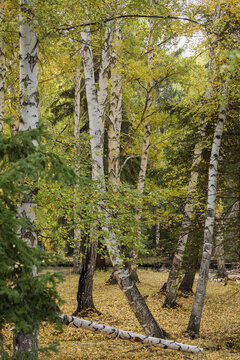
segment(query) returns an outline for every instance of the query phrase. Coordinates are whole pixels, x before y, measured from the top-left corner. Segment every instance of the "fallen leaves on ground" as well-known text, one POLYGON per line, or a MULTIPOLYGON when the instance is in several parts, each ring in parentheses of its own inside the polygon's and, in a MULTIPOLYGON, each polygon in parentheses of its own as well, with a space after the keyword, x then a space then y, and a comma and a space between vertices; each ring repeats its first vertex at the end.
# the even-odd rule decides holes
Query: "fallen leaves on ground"
MULTIPOLYGON (((91 332, 65 325, 62 333, 58 332, 50 325, 43 326, 40 331, 40 346, 46 346, 55 340, 59 341, 59 353, 50 355, 52 360, 73 360, 81 359, 85 360, 106 359, 112 360, 117 359, 137 360, 150 359, 200 359, 219 360, 240 360, 240 319, 239 315, 240 305, 240 299, 239 294, 240 284, 229 282, 226 287, 217 282, 209 282, 207 292, 201 326, 201 338, 196 340, 189 339, 185 334, 191 310, 194 294, 187 297, 178 297, 179 306, 175 309, 162 308, 164 294, 159 294, 159 290, 167 278, 168 273, 162 273, 150 270, 138 270, 141 282, 138 286, 143 296, 147 296, 146 301, 154 316, 162 328, 170 334, 170 338, 177 341, 203 347, 204 351, 201 355, 184 353, 170 350, 166 350, 106 337, 101 334, 91 332), (235 292, 237 296, 232 296, 235 292)), ((105 284, 110 275, 110 272, 97 271, 95 275, 94 288, 94 301, 96 307, 103 315, 92 314, 84 318, 96 322, 127 330, 144 333, 128 305, 124 295, 116 285, 109 285, 105 284)), ((66 280, 59 288, 59 292, 66 302, 61 309, 63 313, 71 315, 76 309, 76 297, 78 281, 78 275, 71 274, 71 269, 65 270, 66 280)), ((45 358, 40 354, 40 359, 45 358)))

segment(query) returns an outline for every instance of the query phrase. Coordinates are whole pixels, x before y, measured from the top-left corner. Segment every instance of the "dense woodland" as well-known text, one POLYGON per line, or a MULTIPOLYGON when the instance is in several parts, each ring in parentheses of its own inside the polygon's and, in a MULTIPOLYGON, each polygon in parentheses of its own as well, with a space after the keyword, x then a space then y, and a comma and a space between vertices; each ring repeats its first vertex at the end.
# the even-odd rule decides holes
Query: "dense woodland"
MULTIPOLYGON (((208 279, 217 280, 215 293, 210 291, 213 301, 217 302, 218 286, 226 285, 224 297, 239 297, 240 231, 240 147, 239 126, 240 6, 238 0, 169 0, 87 1, 63 0, 0 0, 0 7, 0 315, 0 353, 3 359, 37 359, 55 348, 52 343, 39 352, 38 338, 51 324, 57 327, 52 332, 58 334, 72 323, 77 327, 132 341, 177 350, 180 358, 182 352, 205 353, 204 345, 200 340, 208 279), (124 331, 101 321, 105 311, 95 299, 94 270, 107 270, 106 280, 109 296, 118 285, 125 306, 135 319, 135 328, 125 320, 124 331), (184 344, 180 340, 183 330, 172 339, 171 328, 166 328, 168 315, 178 325, 178 310, 187 304, 184 344), (152 264, 166 272, 157 286, 155 274, 148 276, 139 269, 152 264), (153 295, 149 287, 142 289, 142 278, 155 288, 160 300, 154 306, 148 298, 153 295), (76 299, 75 308, 63 306, 63 298, 72 291, 71 297, 76 299), (60 265, 71 265, 71 274, 64 283, 63 272, 58 270, 60 265), (78 281, 69 290, 73 278, 78 281), (233 289, 228 283, 235 280, 233 289), (166 319, 161 323, 161 312, 166 319)), ((117 358, 143 358, 136 352, 135 357, 112 357, 117 358)), ((83 359, 93 358, 83 354, 76 357, 83 359)))

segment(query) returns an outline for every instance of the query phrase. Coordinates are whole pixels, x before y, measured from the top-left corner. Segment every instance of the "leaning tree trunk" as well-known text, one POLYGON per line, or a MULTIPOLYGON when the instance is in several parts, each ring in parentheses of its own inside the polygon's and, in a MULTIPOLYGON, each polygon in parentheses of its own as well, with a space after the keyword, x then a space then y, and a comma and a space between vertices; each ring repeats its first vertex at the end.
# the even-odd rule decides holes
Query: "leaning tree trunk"
MULTIPOLYGON (((37 36, 33 29, 34 16, 32 10, 28 9, 32 2, 29 0, 20 0, 21 11, 20 34, 20 90, 20 98, 21 116, 20 120, 19 131, 27 131, 36 128, 38 125, 38 106, 39 102, 38 89, 38 69, 37 65, 38 61, 38 41, 37 36)), ((31 334, 24 334, 23 330, 18 333, 14 332, 13 350, 14 354, 14 358, 21 359, 26 359, 26 352, 30 352, 28 359, 38 359, 37 351, 38 347, 38 329, 36 326, 31 334)), ((28 199, 23 202, 18 210, 20 216, 27 218, 30 223, 33 223, 35 219, 35 214, 34 209, 36 206, 34 199, 34 194, 29 194, 28 199)), ((21 228, 21 237, 27 241, 28 245, 33 247, 37 245, 37 233, 31 230, 32 229, 21 228)), ((37 276, 36 270, 34 267, 32 275, 37 276)), ((38 145, 37 141, 33 140, 34 146, 38 145)))
POLYGON ((187 200, 184 208, 184 212, 182 224, 182 231, 179 238, 176 250, 175 251, 171 269, 169 275, 167 282, 166 293, 166 297, 163 306, 175 307, 176 305, 177 289, 179 280, 179 276, 180 270, 182 265, 183 257, 188 239, 189 230, 191 225, 191 220, 193 213, 193 194, 196 189, 198 177, 198 167, 200 163, 202 158, 203 144, 203 140, 205 136, 206 123, 201 119, 198 131, 198 139, 196 145, 195 145, 192 169, 188 186, 188 191, 187 200))
MULTIPOLYGON (((152 105, 152 95, 151 93, 153 89, 153 81, 150 81, 147 86, 147 90, 145 106, 144 111, 142 116, 146 118, 144 124, 144 131, 140 169, 138 176, 138 182, 137 187, 138 191, 142 194, 144 190, 146 174, 148 161, 148 157, 150 148, 150 143, 151 127, 148 115, 152 105)), ((149 29, 147 46, 148 60, 148 68, 151 68, 153 60, 153 53, 152 49, 153 37, 154 22, 151 20, 149 20, 149 29)), ((139 282, 139 278, 137 272, 137 268, 136 261, 138 257, 138 250, 133 248, 130 254, 130 258, 131 258, 129 266, 132 279, 136 282, 139 282)), ((141 209, 137 209, 138 214, 136 215, 138 222, 140 221, 141 215, 141 209)), ((142 229, 138 228, 138 243, 140 242, 141 236, 141 230, 142 229)))
MULTIPOLYGON (((74 133, 75 149, 76 155, 75 172, 78 177, 79 175, 79 169, 80 165, 79 161, 80 149, 79 135, 80 131, 80 111, 81 89, 81 81, 80 66, 79 62, 76 69, 75 85, 74 118, 74 133)), ((80 254, 81 238, 80 223, 81 219, 79 213, 78 215, 75 210, 74 219, 75 217, 74 232, 74 239, 73 262, 73 274, 80 274, 80 254)), ((78 195, 78 185, 75 189, 75 194, 76 202, 79 200, 78 195)))
POLYGON ((199 336, 200 325, 205 296, 212 251, 213 232, 215 216, 215 209, 217 189, 217 181, 218 163, 221 141, 227 112, 227 108, 226 104, 227 100, 227 91, 224 87, 223 93, 223 97, 214 134, 210 159, 208 183, 208 190, 207 211, 204 230, 204 240, 202 257, 198 283, 193 306, 187 330, 193 338, 199 336))
MULTIPOLYGON (((128 272, 124 267, 123 259, 119 255, 117 239, 112 229, 111 221, 111 217, 103 200, 98 206, 102 210, 105 215, 106 220, 106 224, 103 228, 105 236, 106 243, 114 270, 115 276, 121 289, 127 298, 132 309, 138 320, 148 335, 163 336, 164 332, 159 326, 153 317, 144 300, 131 278, 128 272)), ((83 45, 83 57, 85 78, 90 130, 91 140, 90 138, 92 157, 92 178, 99 183, 100 190, 104 193, 106 191, 104 178, 103 157, 103 151, 101 143, 100 132, 100 128, 98 112, 97 100, 93 66, 93 61, 91 49, 90 34, 90 27, 87 25, 85 32, 82 32, 83 45)))
MULTIPOLYGON (((196 190, 197 183, 198 177, 198 166, 201 160, 202 156, 203 146, 202 142, 205 136, 206 124, 205 120, 200 119, 200 122, 198 132, 198 140, 195 146, 193 162, 189 185, 188 188, 188 192, 186 204, 184 210, 184 214, 182 224, 183 231, 180 235, 174 257, 171 270, 167 282, 167 289, 165 301, 163 306, 168 306, 172 307, 176 306, 177 287, 178 285, 179 275, 183 260, 183 256, 188 239, 189 228, 190 228, 193 211, 193 194, 196 190)), ((205 94, 205 98, 206 100, 211 96, 213 87, 213 82, 215 77, 216 65, 216 54, 218 41, 218 37, 217 32, 214 37, 210 43, 209 66, 208 64, 209 72, 207 87, 205 94)), ((214 13, 213 22, 214 26, 217 23, 220 16, 220 6, 217 5, 214 13)))
MULTIPOLYGON (((177 289, 180 277, 180 272, 182 264, 183 257, 188 239, 188 236, 194 209, 193 202, 193 197, 196 190, 198 178, 198 168, 200 163, 202 159, 203 145, 203 141, 205 137, 206 125, 206 121, 201 118, 198 129, 198 138, 194 150, 194 154, 192 167, 188 189, 186 203, 184 209, 182 224, 182 231, 180 235, 174 255, 172 265, 167 282, 167 286, 166 297, 163 306, 175 307, 176 305, 177 289)), ((205 94, 205 99, 207 100, 211 97, 212 91, 212 82, 214 78, 215 70, 215 45, 214 40, 210 45, 209 68, 209 77, 205 94)), ((215 14, 216 18, 219 14, 215 14)))

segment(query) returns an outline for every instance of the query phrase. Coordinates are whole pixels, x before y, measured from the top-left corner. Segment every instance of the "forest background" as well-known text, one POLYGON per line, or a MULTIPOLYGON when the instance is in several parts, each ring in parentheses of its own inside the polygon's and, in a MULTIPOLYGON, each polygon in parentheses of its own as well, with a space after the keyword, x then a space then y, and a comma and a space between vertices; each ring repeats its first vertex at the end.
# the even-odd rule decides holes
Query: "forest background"
MULTIPOLYGON (((123 1, 95 2, 58 1, 10 0, 1 2, 0 70, 1 162, 0 194, 1 198, 1 309, 0 326, 14 322, 14 358, 21 358, 23 352, 31 350, 30 357, 37 358, 37 336, 39 324, 44 320, 62 322, 59 318, 61 300, 57 292, 58 274, 41 270, 44 266, 52 264, 56 256, 71 257, 73 261, 73 273, 79 274, 76 315, 96 311, 92 296, 95 265, 107 257, 115 270, 110 281, 117 281, 137 319, 147 335, 163 338, 169 335, 156 321, 135 284, 140 282, 137 267, 147 256, 168 266, 170 271, 163 290, 167 292, 162 306, 173 308, 177 307, 178 287, 186 292, 192 291, 195 274, 199 273, 193 306, 187 329, 192 338, 198 339, 210 264, 215 259, 219 278, 225 283, 230 279, 225 263, 238 267, 240 253, 239 230, 239 70, 239 4, 236 0, 199 2, 177 1, 123 1)), ((1 335, 2 355, 8 357, 4 349, 4 341, 1 335)))

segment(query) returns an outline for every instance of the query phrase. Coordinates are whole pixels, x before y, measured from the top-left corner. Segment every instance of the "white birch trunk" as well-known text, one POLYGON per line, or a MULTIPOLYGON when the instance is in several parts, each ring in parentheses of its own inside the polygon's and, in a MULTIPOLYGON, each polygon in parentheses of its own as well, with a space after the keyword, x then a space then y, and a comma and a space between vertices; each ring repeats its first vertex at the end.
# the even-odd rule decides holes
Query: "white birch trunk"
POLYGON ((164 306, 176 307, 176 303, 177 289, 180 276, 179 277, 180 270, 182 265, 183 257, 188 239, 189 230, 193 213, 193 197, 196 190, 198 177, 198 167, 202 159, 203 142, 205 135, 206 124, 202 119, 200 122, 198 132, 198 139, 195 146, 194 153, 192 168, 189 184, 188 183, 187 200, 184 209, 183 219, 182 224, 182 229, 174 255, 172 265, 167 282, 166 292, 166 296, 164 306))
MULTIPOLYGON (((80 125, 80 111, 81 89, 81 81, 80 66, 79 62, 76 69, 75 85, 74 118, 74 136, 76 156, 75 172, 78 177, 79 173, 79 169, 80 165, 79 163, 80 145, 79 141, 80 125)), ((78 224, 80 223, 80 216, 75 213, 74 237, 73 263, 73 274, 79 274, 80 270, 80 256, 81 236, 81 232, 78 224)), ((76 201, 78 201, 77 190, 75 188, 75 193, 76 201)))
MULTIPOLYGON (((122 77, 119 71, 117 64, 117 53, 116 48, 112 54, 111 75, 111 85, 110 102, 108 122, 108 178, 110 183, 118 187, 120 186, 120 138, 122 118, 122 77)), ((116 40, 115 45, 117 48, 120 46, 121 38, 121 28, 119 20, 116 24, 116 40)))
MULTIPOLYGON (((105 239, 106 243, 114 270, 114 273, 120 287, 125 294, 131 307, 140 323, 148 335, 163 336, 163 332, 153 317, 140 293, 130 277, 128 271, 124 269, 123 261, 119 254, 117 240, 111 226, 111 217, 103 201, 102 203, 97 205, 102 208, 106 218, 106 225, 103 229, 106 235, 105 239)), ((106 190, 105 187, 103 163, 103 157, 100 133, 100 127, 97 102, 92 56, 90 37, 90 29, 87 25, 86 31, 81 33, 83 44, 83 58, 88 108, 91 142, 92 162, 93 160, 92 171, 92 176, 93 180, 98 181, 103 194, 106 190)))
MULTIPOLYGON (((200 119, 198 130, 198 137, 197 142, 194 149, 194 154, 192 168, 189 182, 188 187, 186 203, 184 209, 183 219, 182 224, 182 231, 179 238, 176 250, 174 254, 172 265, 167 282, 166 292, 166 296, 164 306, 176 307, 177 288, 179 284, 181 266, 182 266, 183 257, 188 239, 189 229, 191 225, 191 221, 193 213, 193 197, 196 190, 198 178, 198 167, 202 159, 203 143, 204 137, 205 139, 206 123, 204 119, 200 119)), ((212 85, 216 68, 215 62, 216 60, 215 48, 216 44, 216 35, 210 44, 209 63, 208 67, 209 69, 209 77, 205 94, 205 99, 207 100, 211 97, 212 91, 212 85)), ((220 15, 217 8, 214 15, 213 24, 220 15)))
POLYGON ((156 231, 155 244, 157 252, 159 250, 160 240, 160 234, 161 236, 160 229, 160 222, 158 218, 156 220, 156 231))
POLYGON ((29 22, 29 18, 25 23, 24 12, 31 3, 31 0, 20 0, 20 3, 22 11, 22 15, 20 27, 20 95, 21 117, 19 131, 24 131, 36 128, 38 125, 38 106, 39 102, 38 83, 38 68, 37 64, 38 60, 38 41, 36 33, 32 30, 32 26, 29 22))
POLYGON ((226 278, 227 276, 225 263, 224 258, 224 240, 223 231, 224 223, 222 218, 222 214, 220 212, 216 212, 216 218, 218 221, 216 229, 215 244, 215 250, 214 257, 215 257, 217 261, 218 277, 222 278, 226 278))
POLYGON ((0 133, 4 132, 3 131, 3 126, 4 120, 3 122, 4 114, 4 110, 5 94, 5 90, 6 70, 6 62, 5 47, 5 43, 2 37, 0 39, 0 133))
MULTIPOLYGON (((38 70, 37 66, 38 58, 38 41, 36 33, 32 30, 32 24, 34 20, 34 15, 27 9, 31 4, 31 0, 20 0, 21 12, 19 37, 20 35, 20 99, 21 115, 19 131, 25 131, 36 128, 38 125, 38 105, 39 101, 38 90, 38 70), (31 20, 29 15, 29 14, 31 14, 31 20)), ((23 353, 35 350, 30 356, 29 359, 37 359, 38 337, 38 328, 35 328, 33 333, 24 335, 22 332, 14 334, 14 350, 14 356, 18 359, 25 359, 26 354, 23 353)), ((34 210, 36 204, 33 198, 33 194, 29 194, 28 200, 22 203, 18 210, 20 215, 27 218, 32 224, 35 219, 35 214, 34 210)), ((21 228, 21 237, 26 240, 29 246, 37 246, 37 233, 30 229, 21 228)), ((33 276, 37 275, 36 269, 33 268, 33 276)), ((37 146, 37 141, 33 140, 34 145, 37 146)))
MULTIPOLYGON (((149 151, 150 147, 150 143, 151 127, 149 119, 147 118, 144 123, 144 131, 140 169, 138 177, 138 182, 137 187, 138 191, 142 194, 144 190, 148 160, 149 151)), ((133 248, 130 253, 130 270, 131 276, 135 282, 139 282, 137 271, 137 266, 136 262, 138 257, 138 250, 133 248)), ((154 22, 151 20, 149 20, 149 29, 147 46, 148 60, 148 67, 150 68, 152 64, 153 60, 152 44, 153 42, 153 28, 154 22)), ((151 93, 153 85, 152 81, 148 83, 147 90, 145 108, 144 110, 146 115, 147 115, 152 105, 152 95, 151 93)), ((138 244, 141 240, 141 230, 139 227, 137 231, 138 233, 138 244)), ((137 209, 138 214, 136 216, 138 222, 141 217, 141 209, 137 209)))
POLYGON ((106 27, 105 34, 104 42, 102 47, 101 56, 101 62, 99 75, 99 79, 97 97, 99 114, 100 128, 101 139, 102 147, 104 146, 104 138, 105 116, 107 102, 108 92, 108 83, 110 66, 111 60, 111 56, 113 37, 113 31, 110 27, 106 27))
MULTIPOLYGON (((6 70, 6 61, 5 46, 5 42, 2 36, 1 35, 0 40, 0 133, 4 132, 3 131, 3 126, 4 122, 3 120, 4 116, 4 112, 5 92, 6 70)), ((5 10, 3 6, 5 1, 1 0, 0 1, 0 25, 4 20, 5 10)))
POLYGON ((77 318, 73 316, 65 315, 60 315, 60 317, 66 325, 72 324, 78 328, 82 328, 89 331, 98 332, 102 333, 103 335, 121 339, 122 340, 128 340, 132 342, 135 342, 162 348, 192 353, 200 353, 203 349, 193 345, 189 345, 181 343, 176 342, 173 340, 166 340, 159 338, 144 335, 140 334, 130 331, 126 331, 115 328, 105 325, 82 319, 77 318))
POLYGON ((206 290, 208 275, 212 252, 213 233, 215 216, 215 209, 217 189, 217 184, 218 162, 221 142, 227 111, 227 91, 224 87, 223 93, 223 97, 214 134, 209 168, 208 187, 207 211, 204 231, 204 240, 202 257, 198 282, 191 315, 188 326, 188 331, 192 337, 198 337, 199 335, 200 325, 206 290))

